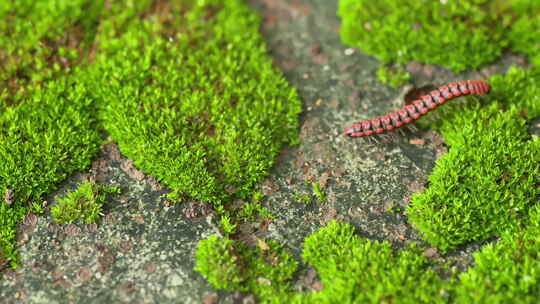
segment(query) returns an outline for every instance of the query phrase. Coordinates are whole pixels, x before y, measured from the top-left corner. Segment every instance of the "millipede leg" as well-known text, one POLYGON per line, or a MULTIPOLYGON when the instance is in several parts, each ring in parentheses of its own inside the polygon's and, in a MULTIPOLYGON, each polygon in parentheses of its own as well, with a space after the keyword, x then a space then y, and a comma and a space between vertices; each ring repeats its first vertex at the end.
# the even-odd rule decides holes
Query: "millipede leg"
POLYGON ((417 132, 418 130, 419 129, 415 126, 411 124, 406 126, 408 129, 409 130, 412 132, 417 132))

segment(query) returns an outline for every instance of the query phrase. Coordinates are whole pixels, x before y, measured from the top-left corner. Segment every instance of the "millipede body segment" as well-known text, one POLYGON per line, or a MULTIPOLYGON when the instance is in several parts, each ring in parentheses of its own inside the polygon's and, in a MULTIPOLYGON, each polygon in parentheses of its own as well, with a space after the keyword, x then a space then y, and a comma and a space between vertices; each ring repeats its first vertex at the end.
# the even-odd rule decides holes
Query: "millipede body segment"
POLYGON ((382 133, 396 129, 412 122, 436 108, 452 98, 472 94, 486 94, 490 92, 490 87, 488 83, 484 81, 462 81, 458 82, 453 82, 438 88, 432 91, 428 94, 422 95, 419 99, 415 100, 409 105, 392 113, 383 116, 362 121, 354 124, 343 132, 343 134, 354 137, 359 137, 382 133))

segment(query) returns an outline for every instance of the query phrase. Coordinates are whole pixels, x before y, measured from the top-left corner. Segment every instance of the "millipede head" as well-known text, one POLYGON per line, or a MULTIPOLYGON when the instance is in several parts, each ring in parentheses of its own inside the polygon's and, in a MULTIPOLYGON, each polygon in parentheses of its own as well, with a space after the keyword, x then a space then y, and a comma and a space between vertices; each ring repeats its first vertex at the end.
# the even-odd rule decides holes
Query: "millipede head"
POLYGON ((354 124, 349 128, 343 131, 342 134, 355 137, 356 136, 363 136, 363 134, 361 124, 357 123, 355 124, 354 124))
POLYGON ((483 81, 478 81, 479 93, 482 94, 486 94, 490 92, 490 86, 487 82, 483 81))

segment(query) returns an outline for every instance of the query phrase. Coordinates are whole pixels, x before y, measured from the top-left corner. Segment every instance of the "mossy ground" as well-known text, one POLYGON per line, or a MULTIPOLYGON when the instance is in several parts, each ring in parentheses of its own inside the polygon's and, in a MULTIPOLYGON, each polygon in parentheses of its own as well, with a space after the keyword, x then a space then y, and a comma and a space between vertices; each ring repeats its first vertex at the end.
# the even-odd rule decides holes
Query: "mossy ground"
MULTIPOLYGON (((415 196, 408 212, 428 242, 445 249, 499 235, 501 240, 485 247, 475 255, 476 266, 461 274, 453 272, 443 280, 436 271, 447 267, 426 259, 416 245, 396 250, 388 243, 362 239, 349 224, 332 222, 305 240, 302 259, 317 270, 322 282, 318 292, 294 293, 292 283, 298 264, 281 244, 260 238, 251 246, 238 239, 237 228, 243 222, 272 217, 260 205, 262 195, 252 190, 271 165, 281 145, 294 140, 299 103, 294 92, 273 69, 257 32, 258 20, 240 1, 177 2, 173 5, 166 1, 115 2, 110 6, 80 1, 80 7, 95 13, 87 24, 91 42, 81 54, 87 54, 80 68, 56 68, 58 75, 42 72, 39 64, 31 65, 30 73, 49 75, 4 91, 5 101, 0 113, 1 137, 6 165, 0 173, 18 178, 0 186, 3 193, 9 193, 11 204, 1 204, 2 249, 10 262, 15 265, 14 229, 32 203, 38 202, 70 173, 87 168, 101 141, 99 132, 107 131, 137 166, 159 178, 173 189, 175 198, 190 197, 214 203, 221 220, 223 238, 211 237, 200 242, 196 268, 217 288, 250 292, 267 302, 375 303, 388 302, 510 302, 517 299, 530 304, 538 297, 538 240, 537 176, 528 172, 538 172, 538 140, 527 135, 527 122, 537 115, 538 72, 518 70, 491 79, 494 94, 477 105, 457 106, 446 114, 439 124, 431 124, 446 136, 452 150, 437 163, 429 189, 415 196), (11 154, 14 147, 31 160, 21 174, 13 174, 22 161, 11 154), (445 203, 450 198, 452 208, 432 208, 432 202, 445 203), (469 179, 477 179, 495 190, 489 193, 469 179), (236 198, 246 201, 239 207, 226 203, 236 198), (201 46, 200 37, 212 37, 201 46), (59 155, 51 159, 42 155, 59 155), (459 170, 450 162, 458 162, 459 170)), ((535 34, 527 30, 537 25, 534 20, 518 19, 524 41, 513 41, 516 50, 534 56, 535 34)), ((514 2, 512 9, 530 14, 526 1, 514 2)), ((320 201, 325 195, 314 181, 311 188, 320 201)), ((478 12, 478 8, 468 5, 465 12, 478 12)), ((64 27, 81 23, 68 19, 64 27)), ((498 54, 494 48, 487 47, 491 55, 498 54)), ((478 14, 482 22, 491 18, 478 14)), ((14 8, 3 10, 13 16, 14 8)))
POLYGON ((538 101, 540 90, 540 75, 538 69, 530 70, 511 69, 505 76, 493 76, 489 81, 493 89, 486 100, 454 107, 432 127, 439 129, 451 150, 437 161, 437 165, 429 179, 430 184, 427 190, 414 196, 407 211, 414 226, 423 233, 428 242, 444 250, 476 240, 485 240, 527 222, 528 210, 540 201, 540 174, 540 141, 538 137, 528 134, 528 122, 540 115, 540 105, 538 101))
POLYGON ((90 223, 94 223, 99 220, 103 213, 102 214, 103 205, 107 199, 107 194, 120 193, 120 189, 116 187, 108 187, 96 184, 90 181, 82 182, 75 191, 69 193, 63 198, 59 199, 57 204, 51 207, 51 214, 55 223, 70 224, 79 222, 90 223))
POLYGON ((383 64, 396 63, 402 64, 415 61, 440 65, 456 72, 460 72, 469 69, 476 69, 496 60, 505 51, 519 52, 527 56, 532 63, 540 64, 538 40, 540 42, 540 5, 537 1, 521 0, 484 0, 472 1, 468 0, 452 1, 410 1, 388 0, 379 1, 359 0, 340 0, 339 14, 343 19, 341 34, 344 43, 356 47, 380 60, 383 64))
MULTIPOLYGON (((447 266, 432 265, 413 248, 392 251, 388 243, 373 243, 357 237, 350 226, 333 222, 305 240, 302 258, 317 270, 324 287, 321 292, 276 294, 271 297, 259 294, 258 287, 251 290, 264 301, 277 303, 285 301, 332 303, 379 303, 384 302, 415 303, 533 303, 539 295, 538 252, 540 240, 536 234, 538 216, 540 157, 540 139, 528 133, 529 122, 540 115, 538 106, 539 68, 528 70, 513 68, 507 74, 490 77, 492 92, 485 99, 469 98, 469 102, 448 107, 435 123, 420 122, 439 131, 446 139, 451 151, 438 160, 426 190, 414 195, 407 211, 411 222, 423 235, 426 241, 444 251, 479 240, 486 241, 500 235, 500 240, 485 246, 474 257, 474 266, 460 274, 453 269, 445 280, 429 270, 447 266), (398 276, 402 272, 414 280, 411 288, 398 276), (362 273, 370 273, 369 278, 361 279, 362 273), (385 274, 378 280, 379 271, 385 274), (357 268, 359 275, 351 275, 357 268), (327 247, 329 252, 327 260, 325 254, 327 247)), ((443 65, 456 71, 479 67, 495 60, 507 49, 524 52, 533 64, 537 64, 536 49, 540 40, 535 34, 521 35, 520 31, 538 33, 538 9, 533 1, 515 1, 507 6, 502 1, 462 1, 450 3, 434 1, 429 3, 394 1, 342 1, 340 13, 344 19, 342 34, 346 43, 357 46, 387 63, 407 63, 412 60, 443 65), (416 30, 410 31, 418 19, 421 23, 416 30), (389 19, 381 22, 379 14, 389 19), (470 24, 475 24, 474 30, 468 31, 470 24)), ((213 249, 207 246, 200 248, 202 264, 213 249)), ((234 288, 224 279, 220 284, 222 288, 234 288)), ((254 279, 244 285, 258 284, 254 279)))
POLYGON ((209 203, 225 204, 234 198, 252 198, 254 185, 267 173, 282 145, 295 142, 300 103, 295 92, 272 65, 257 29, 260 20, 240 1, 117 1, 113 3, 102 1, 78 1, 70 3, 59 1, 5 2, 0 7, 3 37, 0 43, 6 48, 0 54, 6 63, 1 69, 0 156, 0 192, 10 198, 0 204, 0 247, 2 265, 8 262, 14 267, 18 264, 15 249, 15 228, 33 203, 41 203, 43 197, 74 171, 87 169, 102 140, 100 134, 107 133, 118 143, 123 153, 132 158, 136 166, 153 175, 173 189, 175 197, 187 197, 209 203))

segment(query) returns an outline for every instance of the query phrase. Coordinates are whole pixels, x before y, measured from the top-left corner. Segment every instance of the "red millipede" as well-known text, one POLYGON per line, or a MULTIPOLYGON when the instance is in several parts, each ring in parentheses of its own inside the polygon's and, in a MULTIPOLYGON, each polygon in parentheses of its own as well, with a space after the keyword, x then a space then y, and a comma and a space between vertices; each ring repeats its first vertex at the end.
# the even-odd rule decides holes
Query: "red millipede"
POLYGON ((475 94, 479 95, 489 93, 490 87, 488 83, 484 81, 469 81, 454 82, 439 87, 428 94, 422 95, 419 99, 415 100, 410 104, 392 113, 382 116, 362 121, 354 124, 342 133, 352 137, 358 137, 367 136, 375 134, 379 134, 399 128, 412 122, 436 108, 452 98, 464 95, 475 94))

